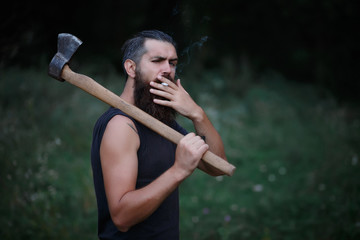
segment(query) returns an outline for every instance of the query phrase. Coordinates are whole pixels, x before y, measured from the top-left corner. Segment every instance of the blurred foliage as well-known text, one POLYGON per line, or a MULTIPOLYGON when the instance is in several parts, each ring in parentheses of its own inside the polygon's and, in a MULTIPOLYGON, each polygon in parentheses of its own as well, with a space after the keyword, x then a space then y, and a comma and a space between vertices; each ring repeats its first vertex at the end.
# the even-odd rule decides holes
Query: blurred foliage
POLYGON ((182 221, 183 239, 357 239, 360 235, 360 202, 359 198, 360 182, 358 177, 360 141, 358 134, 360 126, 359 109, 339 105, 328 91, 310 85, 287 83, 280 74, 269 73, 261 77, 256 84, 252 84, 240 99, 224 84, 225 80, 213 73, 214 78, 206 77, 193 85, 192 92, 204 107, 223 138, 228 158, 238 168, 232 178, 222 177, 210 179, 204 173, 197 172, 182 184, 182 221))
POLYGON ((94 204, 94 197, 89 162, 83 160, 89 158, 89 149, 91 122, 84 125, 80 113, 87 108, 78 104, 87 100, 86 96, 82 97, 69 86, 63 85, 49 80, 43 70, 30 70, 22 71, 16 67, 5 72, 1 72, 2 81, 0 83, 1 106, 0 111, 1 119, 0 148, 1 163, 0 182, 1 186, 0 223, 2 227, 0 231, 0 239, 55 239, 92 237, 95 233, 94 204))
MULTIPOLYGON (((325 89, 312 85, 287 81, 275 71, 256 76, 249 67, 243 67, 236 80, 244 87, 236 87, 232 79, 226 79, 227 69, 207 71, 197 75, 190 71, 182 71, 182 83, 193 97, 205 110, 223 138, 228 158, 237 168, 234 176, 213 178, 198 170, 181 185, 181 239, 221 239, 225 240, 238 239, 358 239, 360 235, 360 187, 359 170, 360 138, 358 134, 360 129, 360 111, 353 105, 341 104, 325 89)), ((61 83, 45 75, 46 62, 40 68, 22 69, 15 67, 1 71, 0 92, 1 99, 0 144, 0 196, 0 239, 96 239, 97 214, 90 163, 91 130, 98 116, 108 108, 105 104, 66 83, 61 83)), ((90 76, 117 94, 122 90, 123 77, 101 59, 97 59, 93 65, 82 65, 75 62, 75 69, 90 76), (107 71, 95 68, 100 61, 107 71)), ((192 130, 190 122, 182 117, 178 119, 187 129, 192 130)))

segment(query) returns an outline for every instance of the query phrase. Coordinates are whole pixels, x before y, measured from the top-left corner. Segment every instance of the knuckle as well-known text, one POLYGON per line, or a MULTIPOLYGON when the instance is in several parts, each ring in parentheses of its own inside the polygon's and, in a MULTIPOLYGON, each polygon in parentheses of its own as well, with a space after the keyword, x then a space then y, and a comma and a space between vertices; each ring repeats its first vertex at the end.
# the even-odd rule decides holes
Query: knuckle
POLYGON ((195 135, 195 133, 192 132, 187 135, 190 137, 196 136, 195 135))

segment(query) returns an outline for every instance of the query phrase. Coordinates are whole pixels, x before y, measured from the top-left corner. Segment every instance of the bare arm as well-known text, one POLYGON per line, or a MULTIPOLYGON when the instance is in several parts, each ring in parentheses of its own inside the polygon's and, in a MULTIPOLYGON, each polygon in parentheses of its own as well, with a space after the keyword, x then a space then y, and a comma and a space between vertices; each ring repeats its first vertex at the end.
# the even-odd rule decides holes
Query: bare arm
MULTIPOLYGON (((193 111, 193 116, 189 117, 192 121, 194 125, 196 132, 199 136, 203 136, 205 138, 205 142, 209 145, 209 150, 220 157, 226 160, 226 157, 223 143, 221 137, 210 121, 205 113, 201 107, 197 107, 198 111, 193 111)), ((209 174, 215 176, 222 175, 223 173, 214 168, 201 160, 198 167, 209 174)))
POLYGON ((139 138, 134 128, 132 121, 123 116, 115 116, 108 124, 101 143, 100 152, 105 189, 111 216, 114 223, 120 231, 126 231, 132 226, 142 221, 152 214, 172 191, 188 176, 191 174, 198 164, 203 153, 208 149, 208 145, 198 138, 193 134, 187 135, 179 144, 176 151, 175 164, 158 178, 148 185, 140 189, 135 189, 138 163, 137 153, 140 143, 139 138))
MULTIPOLYGON (((167 79, 163 77, 158 77, 159 80, 168 84, 168 86, 163 86, 162 84, 151 82, 152 87, 157 88, 150 91, 155 94, 163 97, 169 100, 164 100, 154 99, 155 103, 173 108, 182 115, 190 119, 193 123, 197 134, 204 137, 206 142, 209 146, 209 150, 215 154, 226 160, 226 157, 222 140, 219 134, 212 124, 208 118, 206 114, 201 107, 196 104, 195 102, 182 86, 180 80, 177 80, 176 84, 167 79)), ((198 167, 209 174, 214 176, 218 175, 222 175, 223 173, 219 171, 202 161, 201 160, 198 167)))

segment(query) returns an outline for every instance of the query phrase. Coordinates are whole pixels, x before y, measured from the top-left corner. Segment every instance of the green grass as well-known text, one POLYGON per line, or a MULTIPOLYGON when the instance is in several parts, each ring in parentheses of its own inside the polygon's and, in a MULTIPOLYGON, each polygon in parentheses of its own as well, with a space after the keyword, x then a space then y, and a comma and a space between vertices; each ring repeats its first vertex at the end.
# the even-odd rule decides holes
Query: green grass
MULTIPOLYGON (((357 239, 360 235, 360 180, 359 176, 360 135, 360 114, 358 106, 347 104, 340 105, 326 90, 307 85, 285 81, 280 75, 269 73, 257 79, 224 79, 219 71, 209 71, 195 78, 189 74, 182 77, 182 82, 196 101, 203 107, 222 136, 229 161, 237 167, 234 176, 214 178, 197 171, 181 185, 181 239, 221 240, 242 239, 357 239), (244 88, 236 87, 237 82, 244 88)), ((90 149, 92 128, 98 116, 107 108, 105 104, 68 84, 55 81, 46 75, 46 65, 41 69, 24 69, 12 68, 0 71, 0 155, 1 159, 0 166, 0 239, 96 239, 97 223, 96 202, 93 189, 90 161, 90 149)), ((121 92, 123 79, 106 65, 107 72, 90 67, 82 71, 116 93, 121 92)), ((179 118, 180 122, 188 129, 192 129, 189 120, 179 118)))

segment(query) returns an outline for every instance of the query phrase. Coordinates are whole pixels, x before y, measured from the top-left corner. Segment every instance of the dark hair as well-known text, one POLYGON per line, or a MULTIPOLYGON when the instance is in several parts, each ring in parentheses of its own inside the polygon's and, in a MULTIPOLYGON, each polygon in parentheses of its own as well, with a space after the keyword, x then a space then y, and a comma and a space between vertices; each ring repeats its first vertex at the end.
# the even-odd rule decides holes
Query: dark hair
POLYGON ((123 58, 122 59, 122 66, 127 80, 127 75, 126 71, 124 67, 124 64, 127 59, 131 59, 132 60, 137 64, 139 63, 141 58, 146 52, 146 50, 144 46, 145 40, 150 39, 152 39, 170 43, 176 48, 176 43, 171 36, 161 31, 157 30, 146 30, 136 34, 133 38, 127 40, 122 47, 123 58))

